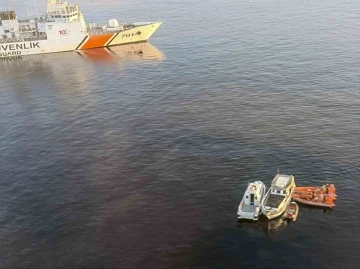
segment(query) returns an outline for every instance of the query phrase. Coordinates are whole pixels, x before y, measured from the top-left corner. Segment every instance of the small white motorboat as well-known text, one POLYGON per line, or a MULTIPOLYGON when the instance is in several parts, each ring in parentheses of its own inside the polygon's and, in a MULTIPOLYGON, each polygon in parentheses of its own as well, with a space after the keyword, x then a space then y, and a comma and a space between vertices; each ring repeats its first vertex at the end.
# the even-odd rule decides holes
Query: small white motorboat
POLYGON ((283 220, 289 220, 296 221, 298 214, 299 211, 299 207, 297 203, 293 201, 293 202, 290 203, 286 209, 282 217, 283 220))
POLYGON ((266 191, 266 187, 264 183, 260 181, 256 181, 254 182, 248 183, 247 188, 239 205, 237 215, 238 213, 238 219, 258 220, 259 217, 261 213, 261 203, 266 191))
POLYGON ((271 186, 265 195, 264 199, 262 200, 261 207, 262 214, 264 214, 269 220, 278 217, 283 214, 287 207, 290 203, 292 199, 292 196, 295 190, 296 185, 294 176, 290 175, 284 175, 278 173, 273 180, 271 186))

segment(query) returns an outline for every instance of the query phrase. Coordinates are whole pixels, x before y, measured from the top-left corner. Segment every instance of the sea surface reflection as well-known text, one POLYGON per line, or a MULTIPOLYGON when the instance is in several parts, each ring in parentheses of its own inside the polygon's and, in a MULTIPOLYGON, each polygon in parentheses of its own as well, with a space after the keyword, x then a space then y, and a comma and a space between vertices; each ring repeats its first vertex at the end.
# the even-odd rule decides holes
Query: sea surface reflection
POLYGON ((40 55, 34 55, 6 58, 0 58, 0 67, 5 68, 33 67, 37 67, 40 69, 42 65, 45 68, 52 64, 55 68, 55 74, 59 71, 55 66, 67 67, 66 70, 76 68, 75 64, 82 68, 82 61, 77 60, 82 58, 91 62, 98 63, 114 64, 123 69, 127 63, 136 62, 150 63, 163 61, 165 57, 163 53, 159 49, 148 42, 142 42, 144 43, 130 44, 126 45, 78 51, 74 52, 56 53, 40 55))
MULTIPOLYGON (((121 22, 162 20, 163 24, 148 43, 74 52, 25 57, 13 60, 0 60, 0 268, 87 268, 91 269, 190 268, 199 269, 222 268, 359 268, 359 239, 356 232, 360 209, 356 202, 360 191, 359 166, 360 35, 359 20, 360 1, 350 0, 314 1, 292 0, 167 1, 163 0, 111 1, 79 0, 88 22, 117 17, 121 22), (338 196, 334 210, 329 211, 301 206, 296 223, 262 219, 255 223, 237 223, 237 208, 249 181, 260 180, 269 186, 278 168, 285 174, 294 174, 297 186, 320 186, 326 183, 335 183, 338 196)), ((22 8, 25 14, 23 1, 13 0, 22 8)))

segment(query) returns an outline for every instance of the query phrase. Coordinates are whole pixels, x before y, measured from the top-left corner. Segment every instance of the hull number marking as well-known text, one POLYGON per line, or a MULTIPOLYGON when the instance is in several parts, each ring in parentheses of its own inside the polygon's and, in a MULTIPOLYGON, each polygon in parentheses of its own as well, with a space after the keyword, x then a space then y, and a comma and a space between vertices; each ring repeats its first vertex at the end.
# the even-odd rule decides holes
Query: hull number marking
POLYGON ((141 35, 141 33, 139 30, 138 32, 130 34, 122 34, 122 38, 128 38, 132 36, 141 35))

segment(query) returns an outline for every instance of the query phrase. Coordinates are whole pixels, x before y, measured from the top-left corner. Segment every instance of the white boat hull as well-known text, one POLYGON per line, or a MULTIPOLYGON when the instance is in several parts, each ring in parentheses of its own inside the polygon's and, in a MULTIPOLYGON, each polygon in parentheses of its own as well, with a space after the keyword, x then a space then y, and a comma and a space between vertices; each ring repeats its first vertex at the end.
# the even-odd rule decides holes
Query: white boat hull
MULTIPOLYGON (((256 183, 259 189, 258 191, 257 189, 255 193, 250 193, 248 189, 247 189, 241 202, 238 208, 237 214, 239 220, 258 220, 261 214, 261 202, 265 194, 266 190, 266 186, 260 181, 256 181, 254 184, 256 183), (250 194, 256 195, 258 199, 256 199, 257 201, 251 204, 246 198, 247 196, 252 195, 250 194)), ((254 185, 248 185, 248 188, 252 188, 250 187, 254 185)))
MULTIPOLYGON (((291 194, 292 196, 292 192, 289 196, 285 197, 278 207, 276 208, 267 209, 267 206, 263 205, 261 207, 261 211, 263 215, 265 215, 266 218, 270 220, 273 219, 277 218, 283 214, 287 207, 290 203, 292 199, 291 194)), ((263 198, 266 203, 265 199, 267 198, 263 198)))
POLYGON ((290 220, 294 222, 296 221, 299 211, 299 207, 296 202, 291 202, 286 209, 282 216, 282 219, 285 220, 290 220), (292 205, 292 209, 291 207, 292 205))
POLYGON ((262 214, 265 215, 268 220, 271 220, 277 218, 283 214, 286 208, 286 206, 284 206, 283 210, 282 208, 273 212, 269 211, 265 211, 265 213, 262 209, 262 214))
POLYGON ((69 51, 83 50, 121 45, 135 43, 146 42, 163 23, 160 22, 159 22, 138 26, 134 28, 116 33, 111 33, 95 35, 90 35, 80 34, 74 30, 70 29, 63 30, 59 29, 57 29, 55 24, 48 33, 49 39, 19 42, 0 43, 0 58, 11 57, 17 57, 21 56, 51 53, 55 53, 69 51), (62 30, 65 34, 59 34, 62 30))
POLYGON ((261 204, 261 211, 264 216, 269 220, 277 218, 283 214, 287 207, 290 203, 296 186, 295 182, 295 178, 293 176, 283 175, 277 174, 273 181, 271 186, 268 191, 265 195, 263 200, 261 204))
POLYGON ((258 220, 260 216, 261 212, 261 210, 260 206, 255 206, 248 211, 252 211, 251 212, 247 212, 240 209, 237 214, 238 214, 238 219, 241 220, 258 220))

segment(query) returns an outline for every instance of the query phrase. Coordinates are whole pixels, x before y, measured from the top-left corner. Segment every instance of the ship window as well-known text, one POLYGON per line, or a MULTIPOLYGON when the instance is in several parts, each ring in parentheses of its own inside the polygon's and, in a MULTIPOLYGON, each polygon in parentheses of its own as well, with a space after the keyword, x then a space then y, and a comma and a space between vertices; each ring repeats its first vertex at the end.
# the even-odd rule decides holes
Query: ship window
POLYGON ((254 205, 254 194, 251 194, 250 197, 251 197, 250 202, 251 205, 254 205))
POLYGON ((249 199, 248 195, 247 197, 246 195, 246 199, 249 199))

